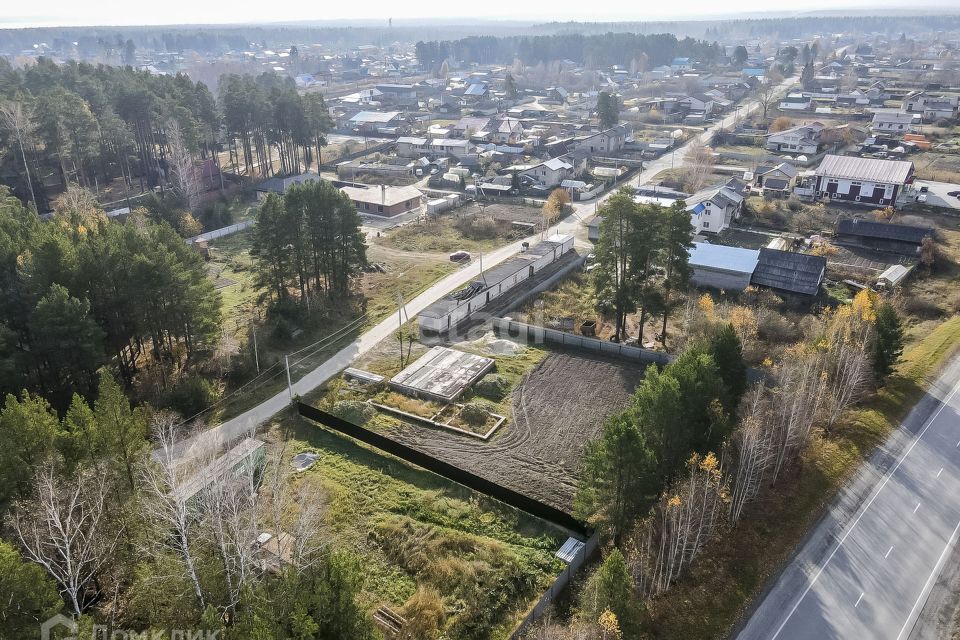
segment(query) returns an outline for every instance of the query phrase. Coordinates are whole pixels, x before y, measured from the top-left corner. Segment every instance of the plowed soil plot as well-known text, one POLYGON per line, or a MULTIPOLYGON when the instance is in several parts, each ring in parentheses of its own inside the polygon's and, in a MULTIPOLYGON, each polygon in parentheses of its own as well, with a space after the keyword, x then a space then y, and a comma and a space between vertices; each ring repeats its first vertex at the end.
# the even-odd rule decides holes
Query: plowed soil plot
POLYGON ((392 430, 390 436, 403 443, 428 453, 442 460, 566 511, 571 511, 581 457, 586 444, 598 434, 604 420, 626 406, 643 373, 642 366, 570 353, 551 353, 533 369, 512 393, 513 417, 489 442, 406 423, 392 430))

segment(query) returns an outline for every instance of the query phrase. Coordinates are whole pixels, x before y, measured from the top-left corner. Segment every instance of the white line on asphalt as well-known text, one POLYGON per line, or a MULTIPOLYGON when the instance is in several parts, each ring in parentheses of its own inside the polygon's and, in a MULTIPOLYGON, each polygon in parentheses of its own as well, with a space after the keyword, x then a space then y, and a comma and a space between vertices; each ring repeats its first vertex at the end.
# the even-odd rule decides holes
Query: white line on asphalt
POLYGON ((857 608, 861 601, 864 595, 864 594, 862 591, 854 606, 857 608))
POLYGON ((921 592, 913 606, 896 640, 900 640, 903 637, 918 606, 925 601, 935 581, 939 575, 945 561, 948 555, 956 541, 957 535, 960 530, 960 523, 959 521, 938 560, 933 570, 930 574, 921 592))
POLYGON ((801 595, 797 600, 784 620, 770 639, 775 640, 779 635, 799 606, 802 601, 813 587, 826 567, 832 560, 835 555, 855 528, 863 516, 915 446, 920 440, 933 422, 950 402, 955 394, 960 390, 960 381, 951 391, 934 414, 929 417, 923 427, 900 458, 895 466, 890 470, 836 545, 823 564, 819 568, 801 595))
POLYGON ((943 471, 943 467, 941 467, 936 477, 939 478, 941 475, 943 471))
POLYGON ((918 502, 917 506, 914 508, 913 513, 915 514, 921 505, 921 502, 918 502))
POLYGON ((958 440, 957 445, 954 446, 956 447, 960 447, 960 440, 959 442, 958 440))
POLYGON ((885 559, 889 556, 892 551, 894 547, 895 546, 891 546, 888 550, 884 556, 884 560, 885 559))

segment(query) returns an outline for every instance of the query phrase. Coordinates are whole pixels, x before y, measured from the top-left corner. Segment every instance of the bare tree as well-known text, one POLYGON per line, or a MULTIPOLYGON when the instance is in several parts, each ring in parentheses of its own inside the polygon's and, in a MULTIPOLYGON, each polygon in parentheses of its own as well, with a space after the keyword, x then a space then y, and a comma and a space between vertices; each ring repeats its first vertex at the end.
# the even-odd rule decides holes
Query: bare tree
POLYGON ((777 104, 778 100, 778 87, 783 79, 781 74, 772 68, 764 79, 757 91, 757 95, 763 114, 763 119, 767 121, 769 109, 777 104))
POLYGON ((733 475, 730 505, 730 519, 733 523, 738 521, 746 504, 758 496, 763 484, 764 476, 769 470, 774 458, 773 430, 769 423, 769 395, 765 386, 757 383, 745 397, 740 409, 741 422, 731 438, 737 458, 735 471, 733 475))
POLYGON ((184 470, 180 468, 176 454, 180 434, 178 416, 172 413, 159 413, 153 416, 152 430, 158 446, 152 459, 141 468, 141 483, 144 491, 143 510, 144 519, 156 528, 157 535, 149 537, 150 546, 144 550, 153 556, 171 551, 181 563, 185 576, 189 580, 201 609, 205 608, 206 604, 199 578, 193 549, 199 537, 197 518, 198 505, 188 491, 189 483, 184 470))
POLYGON ((774 432, 775 454, 771 481, 775 482, 784 466, 793 459, 806 447, 814 423, 822 411, 826 389, 825 359, 821 354, 798 345, 786 355, 781 366, 779 386, 773 393, 770 416, 774 432))
POLYGON ((227 611, 233 611, 240 600, 244 587, 252 583, 257 577, 255 554, 255 543, 260 532, 257 519, 258 505, 256 469, 251 465, 245 465, 242 471, 225 473, 211 479, 202 494, 202 529, 209 539, 222 565, 222 571, 228 600, 222 607, 227 611))
POLYGON ((39 215, 39 210, 28 163, 25 151, 25 144, 28 140, 32 129, 30 116, 29 112, 21 102, 0 102, 0 126, 7 131, 17 141, 31 197, 35 210, 39 215))
POLYGON ((642 594, 653 596, 664 592, 696 558, 722 522, 729 494, 721 462, 711 453, 702 457, 695 454, 688 460, 686 476, 681 478, 663 495, 652 516, 641 525, 635 539, 636 553, 632 556, 633 573, 642 594))
POLYGON ((10 525, 28 558, 45 568, 58 583, 73 613, 80 615, 86 607, 84 593, 111 558, 122 530, 122 524, 117 524, 113 530, 108 530, 108 512, 106 500, 109 490, 108 475, 91 471, 80 473, 75 479, 67 480, 58 475, 54 463, 50 460, 39 469, 34 481, 34 492, 32 498, 15 506, 9 519, 10 525))
POLYGON ((180 127, 176 121, 171 119, 166 126, 167 139, 170 150, 169 158, 170 178, 174 190, 184 202, 189 211, 195 211, 199 204, 200 186, 192 155, 187 145, 180 127))
POLYGON ((859 294, 851 307, 843 307, 834 312, 827 324, 826 338, 828 343, 827 360, 827 368, 829 385, 826 400, 826 427, 831 427, 844 411, 860 399, 865 391, 872 376, 871 359, 869 353, 869 346, 872 336, 874 314, 872 300, 869 294, 859 294))
POLYGON ((687 156, 686 167, 684 171, 684 188, 692 193, 699 191, 707 185, 711 177, 715 161, 713 156, 709 149, 699 142, 695 142, 692 146, 687 156))

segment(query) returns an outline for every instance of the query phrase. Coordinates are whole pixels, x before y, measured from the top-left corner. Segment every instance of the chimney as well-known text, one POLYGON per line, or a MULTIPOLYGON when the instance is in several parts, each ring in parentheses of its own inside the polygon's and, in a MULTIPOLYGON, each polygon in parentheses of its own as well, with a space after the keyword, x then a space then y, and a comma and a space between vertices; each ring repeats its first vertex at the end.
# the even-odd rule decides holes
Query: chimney
POLYGON ((381 188, 381 204, 385 204, 385 199, 386 185, 382 183, 381 188))

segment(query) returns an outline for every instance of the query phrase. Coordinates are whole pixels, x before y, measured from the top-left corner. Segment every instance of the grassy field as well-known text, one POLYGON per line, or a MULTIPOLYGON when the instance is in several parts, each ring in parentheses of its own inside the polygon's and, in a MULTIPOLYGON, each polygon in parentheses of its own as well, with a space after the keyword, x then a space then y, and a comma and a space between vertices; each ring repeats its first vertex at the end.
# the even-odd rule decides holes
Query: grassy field
POLYGON ((418 590, 435 594, 442 603, 441 630, 450 638, 506 638, 527 609, 563 567, 553 555, 565 538, 564 533, 541 521, 435 475, 330 432, 294 414, 279 415, 269 436, 274 447, 280 439, 288 439, 287 456, 308 450, 320 454, 317 463, 294 480, 324 495, 326 531, 335 547, 350 549, 361 556, 367 573, 363 591, 364 605, 372 609, 384 603, 408 617, 417 617, 413 606, 403 607, 418 590))
POLYGON ((960 154, 947 154, 934 151, 924 151, 911 157, 915 165, 916 178, 923 180, 929 180, 955 183, 960 182, 960 154))
POLYGON ((508 240, 522 238, 524 234, 512 228, 509 222, 477 214, 469 215, 454 214, 441 216, 423 224, 415 223, 407 224, 390 231, 382 241, 384 246, 409 252, 449 253, 460 250, 465 250, 470 252, 487 251, 501 246, 508 240))
POLYGON ((884 387, 855 410, 848 413, 842 423, 829 434, 818 433, 801 461, 763 500, 751 506, 737 527, 711 543, 686 576, 664 596, 650 602, 645 625, 650 637, 697 639, 724 638, 766 581, 788 560, 794 549, 847 479, 878 444, 896 427, 922 395, 945 361, 960 343, 960 317, 955 316, 930 331, 926 325, 913 328, 901 362, 884 387))

